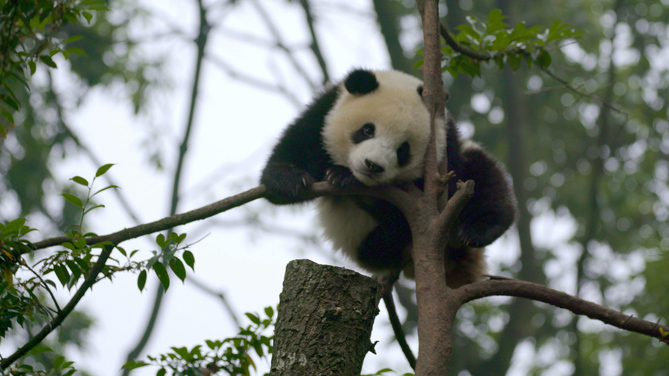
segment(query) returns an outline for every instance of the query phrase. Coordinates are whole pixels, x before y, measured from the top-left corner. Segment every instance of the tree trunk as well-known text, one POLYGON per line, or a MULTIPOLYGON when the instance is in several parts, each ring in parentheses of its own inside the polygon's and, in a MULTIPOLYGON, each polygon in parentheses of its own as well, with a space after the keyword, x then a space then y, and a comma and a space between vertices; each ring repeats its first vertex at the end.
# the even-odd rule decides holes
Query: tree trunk
POLYGON ((356 376, 360 375, 364 357, 368 351, 373 351, 373 344, 369 341, 374 320, 379 311, 377 307, 381 295, 381 286, 373 279, 343 268, 320 265, 307 260, 294 260, 287 265, 275 329, 274 348, 270 376, 291 375, 321 375, 356 376))

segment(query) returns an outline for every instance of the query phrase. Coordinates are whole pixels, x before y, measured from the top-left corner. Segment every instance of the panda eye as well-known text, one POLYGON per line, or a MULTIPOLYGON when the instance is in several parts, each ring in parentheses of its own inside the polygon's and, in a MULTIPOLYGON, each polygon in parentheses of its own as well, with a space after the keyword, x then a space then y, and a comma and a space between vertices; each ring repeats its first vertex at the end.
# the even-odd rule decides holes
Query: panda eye
POLYGON ((362 134, 370 138, 374 136, 375 131, 375 127, 374 124, 370 123, 367 123, 361 128, 362 134))
POLYGON ((366 140, 373 138, 375 134, 375 125, 371 123, 365 123, 363 126, 353 133, 352 140, 354 144, 358 144, 366 140))
POLYGON ((410 144, 407 142, 403 142, 397 150, 397 158, 398 164, 401 168, 402 167, 408 164, 410 159, 410 144))

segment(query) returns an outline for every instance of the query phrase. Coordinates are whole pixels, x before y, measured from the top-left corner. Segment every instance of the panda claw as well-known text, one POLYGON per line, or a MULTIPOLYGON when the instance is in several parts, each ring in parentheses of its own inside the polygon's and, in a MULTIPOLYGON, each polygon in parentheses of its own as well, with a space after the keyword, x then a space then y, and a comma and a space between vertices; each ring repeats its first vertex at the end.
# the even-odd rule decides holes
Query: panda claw
POLYGON ((363 185, 355 177, 352 173, 351 170, 343 166, 336 165, 329 168, 326 173, 325 180, 332 185, 339 188, 353 187, 363 185))

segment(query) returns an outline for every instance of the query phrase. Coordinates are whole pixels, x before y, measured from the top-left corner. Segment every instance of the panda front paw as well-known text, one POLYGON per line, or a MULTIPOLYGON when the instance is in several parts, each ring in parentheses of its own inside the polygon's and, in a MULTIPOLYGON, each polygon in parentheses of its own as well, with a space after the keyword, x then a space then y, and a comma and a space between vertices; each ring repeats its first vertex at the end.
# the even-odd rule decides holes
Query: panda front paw
POLYGON ((358 187, 363 185, 360 181, 356 179, 351 170, 343 166, 339 165, 334 165, 327 170, 325 178, 326 181, 335 187, 339 188, 358 187))
POLYGON ((289 164, 277 164, 273 165, 268 165, 263 172, 260 182, 267 188, 267 199, 274 204, 283 204, 296 203, 304 200, 299 198, 302 194, 310 189, 314 182, 313 177, 306 171, 289 164))

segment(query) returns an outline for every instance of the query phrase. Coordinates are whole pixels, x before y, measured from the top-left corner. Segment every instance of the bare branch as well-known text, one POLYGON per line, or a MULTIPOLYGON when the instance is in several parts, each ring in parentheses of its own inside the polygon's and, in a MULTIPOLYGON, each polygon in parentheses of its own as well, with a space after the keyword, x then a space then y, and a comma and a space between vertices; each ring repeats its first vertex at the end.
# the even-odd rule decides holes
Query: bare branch
POLYGON ((401 323, 399 319, 392 294, 392 289, 384 289, 382 297, 386 307, 391 325, 397 341, 411 368, 415 370, 416 366, 416 359, 410 347, 407 342, 401 323))
POLYGON ((295 70, 305 81, 308 84, 312 91, 316 91, 316 86, 307 74, 305 70, 285 44, 281 35, 273 20, 260 3, 256 0, 250 2, 252 6, 254 6, 260 17, 265 23, 269 31, 276 41, 276 47, 280 50, 285 52, 288 60, 293 66, 295 70))
POLYGON ((669 327, 663 326, 656 323, 633 317, 617 311, 539 284, 513 279, 496 279, 489 280, 466 285, 454 291, 461 304, 474 300, 486 297, 499 295, 525 298, 546 303, 558 307, 566 309, 576 314, 585 316, 619 328, 653 337, 669 345, 669 327))

